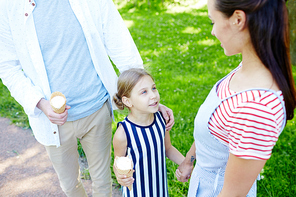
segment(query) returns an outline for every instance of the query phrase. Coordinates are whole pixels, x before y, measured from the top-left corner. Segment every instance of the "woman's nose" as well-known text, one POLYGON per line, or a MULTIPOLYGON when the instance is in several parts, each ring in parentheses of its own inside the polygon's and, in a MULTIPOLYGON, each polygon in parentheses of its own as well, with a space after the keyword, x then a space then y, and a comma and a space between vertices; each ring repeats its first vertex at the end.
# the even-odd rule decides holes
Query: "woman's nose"
POLYGON ((211 33, 214 37, 215 36, 214 29, 213 27, 211 33))

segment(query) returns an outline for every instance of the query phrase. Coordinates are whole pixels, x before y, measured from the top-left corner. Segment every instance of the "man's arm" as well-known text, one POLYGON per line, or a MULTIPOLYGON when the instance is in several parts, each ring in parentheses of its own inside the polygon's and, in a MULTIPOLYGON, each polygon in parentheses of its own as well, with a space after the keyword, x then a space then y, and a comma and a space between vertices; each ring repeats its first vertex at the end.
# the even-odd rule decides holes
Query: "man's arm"
POLYGON ((37 115, 41 112, 36 106, 40 99, 44 97, 42 90, 34 85, 31 81, 25 74, 23 70, 16 52, 14 40, 10 28, 8 8, 7 8, 9 1, 0 0, 0 52, 0 77, 3 83, 9 90, 11 94, 15 99, 24 109, 27 114, 32 116, 37 115))
POLYGON ((108 55, 121 73, 125 70, 132 68, 143 68, 143 62, 136 46, 130 33, 118 11, 115 6, 112 0, 102 0, 102 5, 100 10, 102 18, 103 28, 102 26, 103 32, 103 37, 106 50, 108 55))

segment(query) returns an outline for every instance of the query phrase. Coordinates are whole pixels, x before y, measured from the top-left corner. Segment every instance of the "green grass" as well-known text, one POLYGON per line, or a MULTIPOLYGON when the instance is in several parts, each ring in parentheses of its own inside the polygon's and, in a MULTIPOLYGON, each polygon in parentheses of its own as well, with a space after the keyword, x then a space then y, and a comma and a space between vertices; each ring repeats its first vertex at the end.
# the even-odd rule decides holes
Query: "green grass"
POLYGON ((0 116, 9 118, 13 124, 25 128, 29 128, 28 118, 24 112, 22 107, 15 101, 13 97, 11 97, 10 93, 6 87, 7 86, 4 86, 0 78, 0 116))
MULTIPOLYGON (((170 133, 172 143, 184 156, 193 143, 193 134, 194 118, 200 106, 215 83, 238 65, 241 59, 240 55, 229 57, 225 56, 219 42, 210 33, 212 27, 208 18, 206 8, 179 13, 168 10, 163 10, 153 11, 145 9, 130 9, 130 5, 120 9, 119 11, 126 22, 143 59, 146 69, 154 76, 161 98, 161 103, 167 106, 173 110, 175 118, 175 124, 170 133)), ((296 196, 296 174, 295 170, 296 140, 294 118, 294 120, 289 121, 274 149, 271 159, 268 160, 261 175, 264 178, 258 182, 258 197, 269 196, 275 197, 280 196, 296 196)), ((0 103, 0 114, 5 117, 9 117, 15 124, 22 126, 28 126, 27 120, 21 108, 10 96, 6 88, 0 83, 1 96, 0 103)), ((188 183, 182 183, 177 181, 174 175, 177 165, 167 159, 169 191, 170 196, 175 197, 186 196, 188 189, 188 183)), ((119 112, 115 111, 115 121, 112 126, 114 132, 116 128, 116 122, 123 120, 127 112, 119 112)), ((294 67, 293 74, 296 75, 296 70, 294 67)), ((111 175, 116 183, 114 174, 111 175)))

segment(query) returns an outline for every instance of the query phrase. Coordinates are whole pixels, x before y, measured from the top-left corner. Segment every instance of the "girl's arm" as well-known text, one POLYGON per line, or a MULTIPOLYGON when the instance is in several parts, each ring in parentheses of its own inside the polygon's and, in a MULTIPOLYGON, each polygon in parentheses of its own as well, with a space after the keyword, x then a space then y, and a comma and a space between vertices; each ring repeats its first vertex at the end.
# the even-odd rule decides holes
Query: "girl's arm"
POLYGON ((191 147, 189 151, 188 151, 184 160, 181 164, 176 171, 176 174, 178 181, 185 182, 187 182, 191 176, 192 171, 194 166, 194 162, 196 158, 195 152, 196 150, 195 146, 195 142, 194 142, 191 147))
MULTIPOLYGON (((127 141, 125 132, 123 126, 120 124, 115 133, 113 139, 114 156, 114 160, 115 159, 117 155, 119 157, 126 156, 127 146, 127 141)), ((114 161, 113 170, 116 176, 117 180, 120 185, 128 187, 129 186, 133 184, 134 180, 134 178, 132 177, 128 177, 127 179, 126 175, 122 175, 118 173, 114 165, 115 165, 115 160, 114 161)))
POLYGON ((173 146, 172 146, 170 138, 170 134, 168 130, 167 129, 165 136, 165 148, 166 156, 171 160, 177 164, 180 165, 183 161, 186 158, 173 146))
POLYGON ((236 156, 230 153, 228 162, 226 168, 225 174, 224 183, 222 190, 218 197, 235 197, 246 196, 251 188, 257 177, 264 166, 266 162, 266 160, 261 160, 243 159, 236 156))

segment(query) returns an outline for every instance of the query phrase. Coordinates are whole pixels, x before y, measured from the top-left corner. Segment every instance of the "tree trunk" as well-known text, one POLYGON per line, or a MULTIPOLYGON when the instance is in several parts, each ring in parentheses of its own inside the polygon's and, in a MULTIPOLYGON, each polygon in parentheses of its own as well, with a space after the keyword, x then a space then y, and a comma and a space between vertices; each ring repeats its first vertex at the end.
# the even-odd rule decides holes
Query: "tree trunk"
POLYGON ((289 11, 289 17, 290 29, 290 33, 291 53, 291 57, 292 63, 295 67, 296 65, 296 1, 294 0, 290 0, 287 2, 287 6, 289 11))

